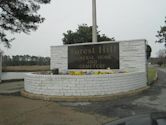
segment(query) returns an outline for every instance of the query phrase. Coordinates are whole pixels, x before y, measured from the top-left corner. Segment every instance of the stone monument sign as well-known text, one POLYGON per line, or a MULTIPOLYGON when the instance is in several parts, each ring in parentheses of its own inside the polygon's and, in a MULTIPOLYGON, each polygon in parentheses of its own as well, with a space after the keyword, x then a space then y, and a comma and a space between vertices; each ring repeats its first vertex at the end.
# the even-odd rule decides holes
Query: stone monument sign
POLYGON ((87 45, 73 46, 69 46, 68 51, 68 69, 109 69, 107 68, 114 69, 119 69, 119 43, 109 43, 105 44, 101 44, 87 45))
POLYGON ((112 95, 134 91, 138 91, 146 89, 147 85, 146 48, 146 40, 130 40, 126 41, 112 41, 96 43, 81 43, 72 45, 54 46, 51 47, 51 69, 59 68, 59 74, 53 75, 44 74, 32 73, 27 74, 24 81, 25 91, 23 92, 23 96, 54 100, 59 100, 64 101, 72 99, 75 101, 81 100, 86 98, 91 99, 95 98, 108 97, 112 95))

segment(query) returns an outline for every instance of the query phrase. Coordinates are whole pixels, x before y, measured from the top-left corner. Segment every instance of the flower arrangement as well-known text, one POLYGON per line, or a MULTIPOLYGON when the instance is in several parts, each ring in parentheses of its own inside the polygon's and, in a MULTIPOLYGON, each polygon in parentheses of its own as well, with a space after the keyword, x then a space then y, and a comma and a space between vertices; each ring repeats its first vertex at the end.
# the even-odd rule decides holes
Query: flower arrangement
POLYGON ((119 71, 121 70, 117 71, 110 70, 108 71, 70 71, 66 74, 73 75, 99 75, 110 74, 123 73, 127 73, 127 71, 119 71))
POLYGON ((98 71, 93 73, 95 74, 93 75, 97 75, 110 74, 114 74, 116 72, 112 71, 98 71))
POLYGON ((85 75, 85 72, 81 71, 69 71, 69 73, 67 74, 72 75, 85 75))

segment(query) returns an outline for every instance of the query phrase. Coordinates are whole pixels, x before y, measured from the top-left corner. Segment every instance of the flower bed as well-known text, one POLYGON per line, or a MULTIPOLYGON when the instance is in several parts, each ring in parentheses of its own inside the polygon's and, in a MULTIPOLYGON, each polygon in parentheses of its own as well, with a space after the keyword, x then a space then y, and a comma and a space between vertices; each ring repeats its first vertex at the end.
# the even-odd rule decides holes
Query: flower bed
POLYGON ((70 71, 66 73, 69 75, 97 75, 110 74, 123 73, 127 73, 127 71, 122 71, 118 70, 118 71, 113 70, 109 70, 107 71, 70 71))
MULTIPOLYGON (((58 74, 54 74, 57 75, 75 75, 73 76, 77 75, 75 76, 88 75, 97 75, 112 74, 127 73, 128 73, 128 71, 122 70, 105 70, 101 71, 103 70, 99 71, 100 70, 94 71, 78 71, 74 70, 76 71, 72 70, 74 71, 69 71, 61 72, 58 74)), ((44 72, 38 72, 34 74, 50 75, 55 75, 50 71, 46 71, 44 72)))

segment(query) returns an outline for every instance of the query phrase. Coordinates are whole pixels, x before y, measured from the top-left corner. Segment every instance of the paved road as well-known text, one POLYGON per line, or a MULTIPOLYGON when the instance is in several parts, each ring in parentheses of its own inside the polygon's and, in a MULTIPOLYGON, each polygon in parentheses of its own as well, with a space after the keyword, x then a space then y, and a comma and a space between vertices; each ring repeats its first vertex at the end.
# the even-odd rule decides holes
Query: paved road
POLYGON ((2 72, 1 77, 2 80, 6 80, 19 79, 24 79, 25 75, 30 72, 2 72))
POLYGON ((166 68, 159 68, 158 66, 158 70, 166 73, 166 68))
POLYGON ((104 115, 110 117, 117 117, 121 118, 130 116, 138 114, 143 114, 160 111, 166 111, 166 72, 160 69, 159 68, 158 73, 159 77, 157 83, 156 83, 148 90, 139 95, 128 97, 124 97, 116 100, 104 102, 100 102, 88 103, 84 105, 84 102, 82 105, 79 103, 59 103, 62 105, 71 106, 82 112, 87 112, 91 113, 104 115))
POLYGON ((8 82, 0 84, 0 95, 16 95, 20 93, 20 89, 21 91, 24 87, 24 84, 23 83, 25 82, 21 81, 16 81, 18 82, 8 82))
POLYGON ((162 68, 158 68, 159 75, 159 79, 157 83, 150 89, 149 93, 151 93, 150 95, 146 95, 134 101, 133 104, 141 105, 149 107, 162 111, 166 111, 166 69, 162 68), (156 93, 154 92, 154 95, 153 92, 153 91, 157 91, 156 92, 156 93))
MULTIPOLYGON (((129 97, 121 98, 117 100, 109 101, 105 102, 83 103, 59 103, 60 105, 54 102, 48 102, 44 101, 27 99, 23 97, 19 96, 8 96, 0 95, 0 125, 38 125, 36 124, 45 125, 79 125, 77 124, 84 125, 99 125, 109 121, 113 118, 121 118, 138 114, 149 113, 157 111, 166 111, 166 73, 163 72, 163 70, 159 69, 159 79, 157 83, 153 85, 150 89, 139 95, 129 97)), ((1 94, 4 90, 7 92, 11 92, 14 90, 20 91, 23 87, 23 82, 17 82, 11 83, 0 84, 0 90, 1 94)))
POLYGON ((40 100, 33 100, 19 96, 1 96, 0 94, 0 125, 100 125, 107 122, 111 121, 113 119, 107 117, 95 114, 84 113, 71 109, 73 108, 61 106, 53 102, 49 102, 40 100))

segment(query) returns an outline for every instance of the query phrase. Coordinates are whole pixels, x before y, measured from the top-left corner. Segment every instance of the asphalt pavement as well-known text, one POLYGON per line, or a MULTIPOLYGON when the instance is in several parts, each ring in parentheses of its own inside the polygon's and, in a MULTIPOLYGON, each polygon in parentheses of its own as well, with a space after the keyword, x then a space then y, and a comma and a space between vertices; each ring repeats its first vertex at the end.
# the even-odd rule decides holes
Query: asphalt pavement
POLYGON ((0 86, 0 95, 19 95, 21 90, 24 88, 24 81, 16 81, 14 82, 9 82, 1 83, 0 86))
MULTIPOLYGON (((77 111, 86 113, 102 115, 103 116, 117 118, 115 117, 122 118, 135 115, 145 114, 153 112, 164 111, 166 111, 166 69, 160 68, 158 68, 158 81, 150 87, 151 88, 147 90, 140 94, 133 96, 122 97, 118 99, 110 101, 102 102, 82 102, 65 103, 63 102, 59 103, 60 105, 70 107, 75 110, 77 111)), ((0 84, 0 95, 19 95, 20 90, 23 89, 23 81, 19 81, 21 82, 13 82, 0 84)), ((17 97, 11 96, 10 96, 11 99, 17 97)), ((20 98, 23 98, 21 97, 17 96, 20 98)))
POLYGON ((147 90, 140 94, 132 96, 123 97, 115 100, 103 102, 99 102, 85 103, 59 103, 62 105, 69 106, 75 108, 75 109, 80 111, 85 112, 96 114, 96 113, 102 115, 109 117, 115 117, 122 118, 130 116, 145 114, 149 114, 153 112, 155 112, 166 111, 166 69, 164 69, 158 68, 158 81, 150 87, 151 88, 147 90))

